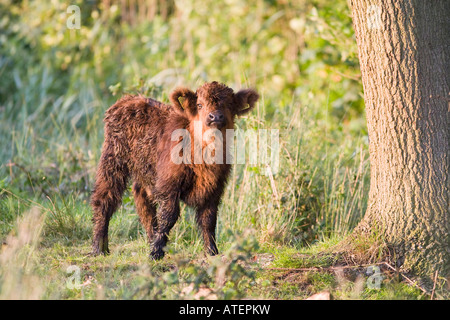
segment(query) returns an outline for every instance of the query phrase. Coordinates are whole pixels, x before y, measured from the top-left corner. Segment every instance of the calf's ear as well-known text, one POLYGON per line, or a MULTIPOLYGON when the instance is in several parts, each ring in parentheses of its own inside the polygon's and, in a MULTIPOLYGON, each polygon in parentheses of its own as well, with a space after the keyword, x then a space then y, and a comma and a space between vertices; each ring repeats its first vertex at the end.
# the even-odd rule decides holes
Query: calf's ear
POLYGON ((187 88, 177 88, 170 94, 169 98, 171 102, 179 111, 183 112, 187 111, 191 116, 195 116, 197 111, 196 106, 196 102, 197 98, 196 94, 187 88))
POLYGON ((237 117, 245 114, 252 110, 254 107, 259 98, 259 94, 253 89, 245 89, 238 91, 235 95, 235 109, 234 111, 237 117))

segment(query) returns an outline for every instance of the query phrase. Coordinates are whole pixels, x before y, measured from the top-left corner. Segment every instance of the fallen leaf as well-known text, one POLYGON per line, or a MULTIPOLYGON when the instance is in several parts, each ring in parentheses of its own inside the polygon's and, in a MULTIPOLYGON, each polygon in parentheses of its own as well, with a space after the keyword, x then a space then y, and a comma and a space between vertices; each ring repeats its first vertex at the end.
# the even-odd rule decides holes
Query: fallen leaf
POLYGON ((325 291, 318 293, 311 296, 304 300, 331 300, 330 292, 328 291, 325 291))

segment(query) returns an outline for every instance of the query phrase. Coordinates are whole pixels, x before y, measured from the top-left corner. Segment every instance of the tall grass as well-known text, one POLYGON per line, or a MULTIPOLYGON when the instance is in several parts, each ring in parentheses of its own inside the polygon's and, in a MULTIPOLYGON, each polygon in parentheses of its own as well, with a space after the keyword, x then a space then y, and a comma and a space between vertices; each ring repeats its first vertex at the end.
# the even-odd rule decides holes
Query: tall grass
POLYGON ((35 269, 37 261, 37 256, 36 252, 38 249, 39 239, 43 225, 43 221, 44 217, 38 209, 34 208, 25 213, 23 217, 18 220, 15 233, 10 235, 2 246, 2 250, 0 256, 0 299, 38 299, 42 297, 44 289, 41 280, 35 273, 35 269))

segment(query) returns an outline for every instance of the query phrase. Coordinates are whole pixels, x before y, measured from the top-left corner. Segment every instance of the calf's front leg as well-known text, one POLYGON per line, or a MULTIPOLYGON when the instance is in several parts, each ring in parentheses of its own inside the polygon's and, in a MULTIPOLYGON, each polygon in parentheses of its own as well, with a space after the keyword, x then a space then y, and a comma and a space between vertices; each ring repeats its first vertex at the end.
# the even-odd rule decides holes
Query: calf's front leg
POLYGON ((216 243, 215 232, 217 221, 218 204, 208 204, 202 208, 198 208, 196 213, 196 217, 197 223, 201 231, 206 251, 210 255, 217 255, 218 251, 216 243))
POLYGON ((172 197, 160 202, 159 207, 157 214, 157 229, 154 235, 153 250, 152 248, 151 256, 154 260, 158 260, 164 258, 164 247, 166 246, 168 239, 168 234, 175 224, 180 214, 179 201, 178 197, 172 197))

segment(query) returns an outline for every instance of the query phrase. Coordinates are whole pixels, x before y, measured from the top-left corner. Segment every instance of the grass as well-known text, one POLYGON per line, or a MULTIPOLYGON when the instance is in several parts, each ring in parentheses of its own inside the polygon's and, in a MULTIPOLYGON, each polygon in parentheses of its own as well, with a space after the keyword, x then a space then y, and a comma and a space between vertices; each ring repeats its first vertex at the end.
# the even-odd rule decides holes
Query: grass
POLYGON ((383 271, 380 288, 372 289, 368 288, 367 268, 342 269, 329 268, 333 262, 326 258, 320 258, 320 253, 337 243, 340 239, 327 240, 304 249, 285 246, 268 249, 260 247, 253 232, 249 231, 243 235, 238 235, 228 230, 228 236, 232 241, 227 244, 219 243, 223 253, 221 256, 209 258, 197 252, 196 246, 187 246, 176 251, 175 244, 171 245, 165 260, 154 262, 148 258, 148 246, 143 236, 129 240, 123 238, 112 246, 111 255, 94 257, 88 255, 90 248, 90 240, 78 240, 70 244, 60 241, 51 245, 41 241, 45 239, 46 219, 39 209, 33 208, 18 222, 16 232, 8 237, 0 255, 2 281, 0 285, 2 298, 31 299, 197 299, 202 298, 227 299, 246 298, 269 299, 304 299, 318 292, 329 291, 334 299, 423 299, 430 298, 415 287, 401 281, 393 275, 383 271), (320 271, 298 269, 309 267, 323 267, 320 271))

